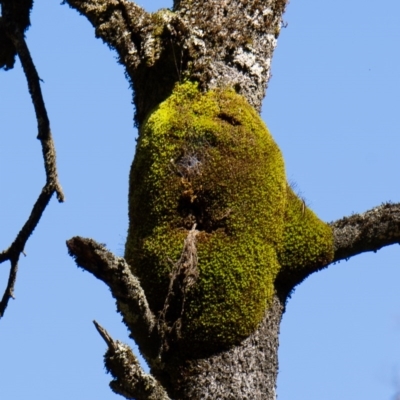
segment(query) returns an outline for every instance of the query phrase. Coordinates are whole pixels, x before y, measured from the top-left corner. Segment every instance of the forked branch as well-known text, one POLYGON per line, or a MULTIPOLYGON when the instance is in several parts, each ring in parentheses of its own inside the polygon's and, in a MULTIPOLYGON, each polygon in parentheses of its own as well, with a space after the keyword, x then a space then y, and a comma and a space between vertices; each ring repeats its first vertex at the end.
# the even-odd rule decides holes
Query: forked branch
POLYGON ((29 91, 35 111, 38 125, 38 133, 37 138, 41 141, 46 177, 46 182, 26 222, 9 248, 0 253, 0 263, 9 260, 11 264, 8 282, 0 304, 0 318, 3 316, 8 304, 9 300, 14 297, 14 289, 17 276, 19 257, 24 251, 25 246, 29 238, 39 221, 53 194, 56 193, 59 202, 64 202, 64 195, 58 179, 56 165, 56 156, 55 149, 50 129, 50 124, 41 90, 39 77, 31 56, 23 34, 16 24, 9 22, 5 23, 0 19, 1 27, 13 44, 16 50, 22 65, 28 84, 29 91))
MULTIPOLYGON (((78 266, 91 273, 107 285, 116 301, 118 310, 122 315, 124 321, 130 332, 130 336, 137 344, 141 352, 156 375, 164 370, 165 366, 164 354, 168 351, 168 345, 172 335, 176 340, 176 330, 171 334, 172 329, 177 327, 178 322, 167 320, 167 314, 170 303, 173 299, 183 314, 184 309, 185 293, 198 279, 196 237, 198 232, 193 225, 185 241, 181 257, 174 265, 174 270, 171 275, 171 282, 165 308, 157 318, 151 311, 145 294, 138 279, 131 273, 131 268, 123 258, 115 256, 102 245, 91 239, 75 237, 67 241, 68 250, 78 266)), ((144 399, 169 399, 163 387, 150 375, 144 373, 132 351, 127 345, 114 341, 106 331, 98 323, 94 322, 98 331, 108 345, 109 349, 105 356, 105 366, 115 379, 109 384, 113 390, 127 398, 144 399)))
POLYGON ((134 90, 134 101, 136 109, 136 122, 140 125, 148 113, 169 96, 176 82, 186 79, 198 82, 203 90, 209 90, 218 87, 232 87, 248 101, 256 110, 260 110, 270 76, 271 61, 282 24, 282 17, 288 0, 235 0, 225 1, 219 0, 175 1, 172 10, 163 9, 156 13, 147 13, 134 3, 126 0, 64 0, 71 6, 87 17, 94 27, 97 35, 118 52, 120 62, 124 65, 134 90))

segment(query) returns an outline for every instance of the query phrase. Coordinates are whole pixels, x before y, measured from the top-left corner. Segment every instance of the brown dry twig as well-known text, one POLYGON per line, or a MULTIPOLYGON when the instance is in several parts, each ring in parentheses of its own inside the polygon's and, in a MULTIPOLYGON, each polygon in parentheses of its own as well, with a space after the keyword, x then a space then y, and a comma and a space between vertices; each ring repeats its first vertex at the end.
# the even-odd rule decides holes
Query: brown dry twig
POLYGON ((59 202, 64 202, 64 195, 58 179, 56 165, 56 156, 55 149, 50 129, 50 125, 41 90, 39 77, 31 56, 23 34, 16 24, 9 21, 6 23, 0 17, 0 26, 6 34, 13 44, 21 62, 27 81, 38 124, 38 133, 37 137, 41 143, 46 176, 46 182, 37 199, 27 220, 11 245, 5 250, 0 253, 0 264, 9 260, 11 265, 8 282, 1 301, 0 302, 0 318, 3 316, 8 304, 10 298, 14 298, 14 288, 16 280, 18 268, 18 263, 21 253, 24 254, 24 249, 28 239, 37 225, 54 192, 59 202))
POLYGON ((168 351, 170 335, 174 335, 178 340, 180 337, 181 322, 185 309, 186 293, 194 286, 199 277, 197 249, 196 242, 196 237, 199 232, 196 228, 195 223, 189 232, 184 242, 183 250, 180 258, 174 265, 171 273, 169 286, 163 309, 160 313, 158 323, 159 327, 159 331, 163 338, 162 348, 160 350, 162 353, 168 351), (168 322, 168 312, 172 303, 177 303, 174 308, 177 306, 179 312, 177 318, 168 322))

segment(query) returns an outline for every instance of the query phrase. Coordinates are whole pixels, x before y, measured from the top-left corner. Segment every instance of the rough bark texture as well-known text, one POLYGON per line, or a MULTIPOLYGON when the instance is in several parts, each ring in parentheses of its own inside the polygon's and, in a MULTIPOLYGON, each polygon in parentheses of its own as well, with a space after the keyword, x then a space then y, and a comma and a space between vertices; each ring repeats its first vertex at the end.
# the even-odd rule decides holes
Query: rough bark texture
POLYGON ((284 306, 276 296, 272 306, 267 312, 257 331, 239 345, 229 350, 215 354, 206 359, 194 360, 188 360, 186 365, 174 369, 170 372, 172 377, 170 392, 172 397, 176 399, 200 399, 208 400, 221 399, 272 400, 276 399, 276 380, 278 369, 278 361, 277 357, 279 328, 284 306))
POLYGON ((105 356, 105 365, 107 369, 115 378, 110 384, 111 389, 116 393, 128 398, 152 400, 171 400, 165 390, 157 380, 152 376, 143 371, 138 360, 133 353, 130 347, 118 341, 114 341, 105 329, 99 325, 96 321, 93 321, 99 333, 108 345, 108 350, 105 356))
POLYGON ((400 204, 395 204, 387 203, 360 214, 356 214, 349 217, 345 217, 333 223, 332 226, 334 232, 335 252, 335 256, 334 261, 339 261, 343 259, 347 259, 353 256, 364 252, 373 251, 375 252, 385 246, 393 244, 400 244, 400 204))
POLYGON ((149 308, 146 297, 137 278, 132 274, 129 266, 123 258, 117 257, 108 251, 103 245, 99 244, 93 240, 79 237, 74 237, 67 241, 67 245, 69 252, 75 259, 78 266, 83 268, 91 273, 106 284, 110 289, 117 303, 117 308, 123 317, 123 320, 132 334, 132 338, 136 341, 141 352, 150 366, 157 362, 154 360, 157 358, 160 345, 160 340, 157 332, 156 319, 149 308))
POLYGON ((248 100, 253 107, 260 109, 270 75, 271 60, 281 28, 282 16, 288 0, 221 0, 175 1, 173 11, 162 10, 157 13, 149 14, 135 4, 126 0, 68 0, 67 2, 87 17, 96 29, 96 35, 101 38, 111 47, 116 49, 130 79, 135 93, 136 119, 139 125, 150 110, 168 97, 175 83, 185 79, 198 80, 204 90, 222 86, 233 87, 248 100))
MULTIPOLYGON (((134 356, 126 345, 108 340, 109 350, 106 354, 105 361, 108 370, 115 378, 110 384, 113 390, 127 398, 152 399, 154 394, 180 399, 232 399, 276 400, 275 390, 278 367, 277 357, 279 328, 287 297, 286 287, 282 293, 278 288, 272 306, 266 312, 265 316, 258 329, 243 342, 232 348, 215 353, 204 359, 188 359, 183 364, 175 359, 162 359, 163 340, 164 332, 154 322, 154 317, 148 308, 146 298, 136 278, 130 274, 129 267, 123 259, 116 257, 91 239, 74 238, 68 241, 68 248, 79 266, 92 273, 107 284, 117 301, 118 308, 124 318, 125 322, 151 366, 151 373, 164 387, 168 394, 155 384, 155 380, 143 372, 134 356), (141 389, 154 387, 154 392, 141 389)), ((335 242, 335 262, 366 251, 375 251, 385 246, 400 242, 400 204, 385 204, 361 214, 346 217, 331 224, 335 242)), ((309 274, 328 266, 321 264, 309 269, 309 274)))
POLYGON ((238 93, 243 95, 254 108, 260 110, 269 78, 271 61, 281 27, 282 14, 286 5, 286 0, 253 1, 233 0, 198 0, 195 7, 190 0, 175 1, 174 9, 187 25, 192 27, 190 40, 197 43, 198 49, 189 76, 199 81, 204 88, 208 90, 220 86, 234 87, 238 93))
MULTIPOLYGON (((198 81, 202 90, 208 90, 217 87, 233 87, 259 112, 270 75, 270 65, 287 0, 176 0, 172 9, 150 14, 135 4, 126 0, 65 0, 68 4, 87 17, 96 30, 96 35, 116 50, 134 89, 134 102, 136 109, 136 122, 140 127, 150 111, 168 97, 176 83, 186 79, 198 81)), ((110 288, 133 338, 137 340, 146 358, 150 361, 152 374, 163 386, 172 399, 229 399, 276 400, 275 390, 278 367, 277 355, 279 326, 286 301, 291 289, 308 275, 327 266, 327 261, 318 261, 303 269, 304 273, 297 275, 284 271, 275 283, 274 298, 257 330, 241 343, 229 349, 222 349, 206 358, 183 360, 170 354, 166 357, 164 344, 165 332, 162 323, 145 322, 146 308, 140 308, 147 301, 138 281, 132 286, 140 296, 130 296, 127 283, 122 278, 120 284, 114 274, 118 269, 110 254, 93 264, 93 243, 81 239, 78 247, 70 241, 69 250, 76 256, 78 264, 104 281, 110 288), (132 309, 138 321, 132 321, 132 309)), ((334 262, 365 251, 375 250, 400 241, 400 206, 387 204, 363 214, 346 218, 331 224, 335 247, 334 262)), ((118 382, 124 382, 125 387, 118 392, 129 399, 139 386, 146 383, 147 377, 135 372, 133 380, 123 380, 132 373, 129 363, 120 363, 118 368, 108 368, 118 382)), ((136 394, 138 399, 153 398, 145 393, 136 394)), ((108 342, 110 348, 117 348, 114 342, 108 342)), ((127 268, 121 258, 117 264, 127 268)))

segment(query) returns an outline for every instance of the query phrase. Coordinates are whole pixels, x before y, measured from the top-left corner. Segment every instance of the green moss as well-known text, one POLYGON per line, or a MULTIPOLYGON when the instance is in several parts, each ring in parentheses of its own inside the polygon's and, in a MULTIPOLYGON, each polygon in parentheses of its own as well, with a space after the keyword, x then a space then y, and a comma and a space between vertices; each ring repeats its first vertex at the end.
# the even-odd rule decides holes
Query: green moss
POLYGON ((288 187, 288 199, 285 217, 285 229, 282 242, 283 246, 279 254, 279 261, 282 267, 289 272, 292 270, 301 271, 309 268, 312 269, 316 265, 320 265, 328 262, 333 259, 332 232, 331 228, 320 220, 312 211, 305 206, 304 201, 298 198, 294 193, 290 187, 288 187))
POLYGON ((281 267, 296 268, 299 264, 304 265, 321 257, 321 253, 332 253, 332 237, 326 224, 317 219, 311 211, 302 209, 302 202, 287 187, 283 160, 280 150, 257 113, 244 99, 232 90, 218 90, 201 93, 195 83, 188 82, 177 86, 170 97, 151 113, 142 125, 130 177, 130 223, 125 256, 142 283, 153 311, 158 312, 164 305, 173 263, 179 259, 188 230, 196 223, 200 232, 197 236, 199 279, 187 296, 182 327, 183 343, 187 337, 190 344, 205 344, 209 347, 230 345, 248 336, 258 325, 275 291, 274 284, 281 267))

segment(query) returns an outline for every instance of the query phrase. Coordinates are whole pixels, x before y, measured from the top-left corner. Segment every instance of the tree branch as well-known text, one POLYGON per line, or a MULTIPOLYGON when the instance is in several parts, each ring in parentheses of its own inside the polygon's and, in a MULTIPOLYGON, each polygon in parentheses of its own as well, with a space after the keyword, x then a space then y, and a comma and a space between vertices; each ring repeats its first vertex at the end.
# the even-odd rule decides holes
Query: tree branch
POLYGON ((360 214, 355 214, 349 217, 345 217, 329 224, 332 230, 334 255, 332 260, 328 262, 326 259, 322 258, 314 264, 308 265, 304 268, 291 270, 283 270, 281 274, 276 278, 275 285, 281 298, 285 301, 290 294, 294 287, 301 283, 304 279, 313 273, 327 267, 331 264, 371 250, 375 252, 383 247, 398 243, 400 245, 400 203, 396 204, 386 203, 360 214))
POLYGON ((95 28, 97 36, 102 38, 109 46, 116 49, 130 79, 135 93, 134 101, 136 108, 136 121, 139 125, 151 110, 169 96, 175 84, 183 79, 198 80, 202 89, 209 90, 218 87, 232 87, 247 99, 252 106, 259 111, 270 76, 271 59, 276 46, 282 23, 282 17, 288 0, 253 1, 235 0, 198 0, 194 2, 190 0, 175 1, 173 11, 164 9, 152 14, 147 13, 135 4, 124 0, 64 0, 71 6, 87 17, 95 28))
POLYGON ((0 0, 1 13, 0 22, 0 69, 3 68, 6 70, 13 68, 15 61, 15 56, 17 55, 17 51, 12 41, 5 30, 6 25, 11 24, 17 27, 21 32, 25 32, 30 27, 30 15, 33 5, 33 0, 0 0))
POLYGON ((170 11, 164 10, 159 13, 150 14, 134 3, 126 0, 65 0, 71 7, 79 11, 82 15, 86 16, 95 28, 96 36, 101 38, 108 46, 116 50, 119 56, 119 62, 125 66, 127 76, 134 90, 134 101, 136 108, 136 121, 140 123, 146 116, 148 112, 156 106, 169 95, 174 85, 181 78, 177 66, 182 60, 181 52, 182 44, 186 38, 186 34, 189 30, 178 16, 170 11), (180 36, 180 45, 175 44, 175 39, 180 36), (178 47, 176 51, 180 58, 178 63, 174 47, 178 47))
POLYGON ((140 53, 142 46, 143 37, 148 30, 151 22, 148 14, 145 10, 134 3, 126 0, 65 0, 70 6, 78 11, 88 19, 95 29, 96 36, 103 39, 106 44, 112 48, 116 49, 120 57, 120 61, 123 65, 136 67, 140 64, 141 58, 140 53))
POLYGON ((39 77, 31 56, 23 34, 16 24, 11 21, 5 23, 3 19, 0 19, 0 27, 14 45, 21 62, 28 84, 29 91, 35 111, 38 125, 38 138, 41 142, 46 176, 46 183, 33 207, 30 216, 9 248, 0 253, 0 263, 9 260, 11 265, 8 282, 7 286, 0 304, 0 318, 3 316, 8 304, 9 299, 14 297, 13 293, 17 275, 19 257, 24 251, 25 246, 29 238, 39 221, 53 194, 56 193, 59 202, 64 202, 64 195, 60 184, 58 180, 56 165, 56 155, 48 117, 41 90, 39 77))
POLYGON ((2 299, 0 303, 0 316, 1 318, 4 314, 6 308, 7 308, 10 298, 15 298, 14 295, 14 288, 17 276, 18 268, 18 262, 19 256, 18 254, 18 258, 10 260, 11 265, 10 267, 9 276, 6 288, 3 295, 2 299))
POLYGON ((364 252, 373 251, 375 252, 383 247, 394 244, 400 244, 400 203, 396 204, 387 203, 381 205, 361 214, 356 214, 349 217, 345 217, 331 224, 333 231, 335 253, 333 263, 345 259, 364 252))
POLYGON ((161 341, 158 332, 156 319, 150 309, 144 292, 138 279, 133 275, 129 266, 123 258, 117 257, 110 252, 102 245, 91 239, 87 239, 79 237, 75 237, 67 241, 67 245, 69 252, 75 259, 78 266, 91 273, 106 284, 110 289, 113 296, 116 300, 118 310, 123 317, 123 320, 129 329, 131 338, 135 340, 138 345, 140 350, 150 365, 156 365, 161 341))
POLYGON ((190 288, 194 286, 199 277, 198 261, 196 241, 196 237, 199 232, 196 228, 195 223, 186 237, 180 259, 174 264, 173 269, 170 274, 170 281, 168 291, 163 308, 159 316, 158 323, 159 331, 163 341, 160 351, 161 356, 169 350, 170 340, 181 340, 181 330, 182 320, 185 310, 186 295, 190 288), (169 308, 173 309, 173 317, 170 321, 169 314, 169 308))
POLYGON ((96 328, 99 333, 108 345, 108 350, 104 356, 106 369, 115 378, 110 384, 111 389, 116 393, 121 395, 128 399, 145 400, 170 400, 165 390, 154 377, 144 372, 135 356, 129 346, 118 341, 114 341, 105 329, 99 325, 96 321, 93 321, 96 328))

